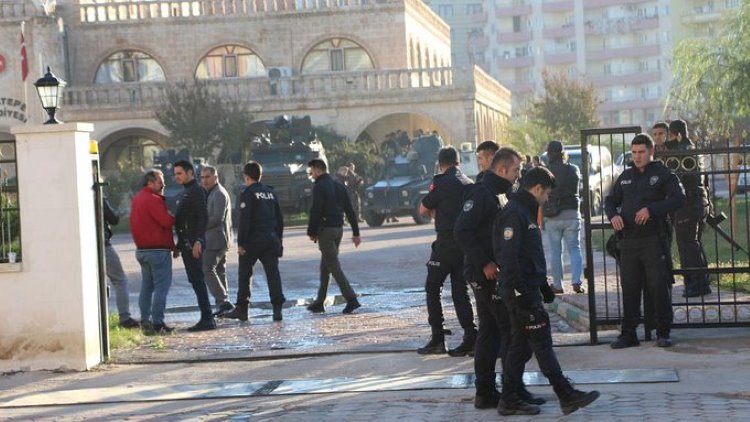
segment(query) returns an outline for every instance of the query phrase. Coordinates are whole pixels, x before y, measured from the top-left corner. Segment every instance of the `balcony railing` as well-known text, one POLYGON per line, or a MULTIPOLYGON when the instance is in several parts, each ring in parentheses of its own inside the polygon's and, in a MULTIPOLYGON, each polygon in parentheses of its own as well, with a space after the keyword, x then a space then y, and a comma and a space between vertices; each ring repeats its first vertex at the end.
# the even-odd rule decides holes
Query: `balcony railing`
POLYGON ((542 11, 545 13, 553 13, 573 11, 575 3, 575 0, 553 1, 547 0, 542 5, 542 11))
POLYGON ((0 19, 5 19, 22 18, 40 15, 43 14, 37 10, 31 3, 24 0, 2 0, 0 3, 0 19))
POLYGON ((500 17, 521 16, 530 14, 532 11, 532 6, 529 4, 519 4, 515 5, 501 7, 497 7, 495 10, 495 16, 500 17))
POLYGON ((591 80, 592 84, 596 87, 600 87, 635 84, 652 83, 660 82, 662 76, 661 71, 658 70, 654 71, 641 71, 615 75, 600 75, 592 77, 591 80))
MULTIPOLYGON (((210 92, 219 96, 247 103, 259 103, 263 101, 284 100, 294 101, 299 100, 307 101, 337 97, 361 98, 369 94, 382 96, 386 93, 402 93, 450 91, 456 88, 473 88, 474 84, 473 74, 454 80, 454 68, 434 68, 432 69, 406 69, 335 73, 315 75, 305 75, 288 78, 270 79, 266 78, 226 79, 205 82, 210 92)), ((167 82, 160 83, 129 83, 105 85, 77 86, 66 88, 64 109, 82 109, 95 107, 99 109, 114 108, 134 108, 158 106, 163 100, 165 92, 175 84, 167 82)))
POLYGON ((588 49, 586 52, 586 59, 589 61, 598 61, 622 58, 643 57, 656 56, 660 54, 660 44, 653 44, 651 45, 631 46, 611 47, 604 49, 588 49))
POLYGON ((575 36, 575 28, 573 24, 569 24, 560 27, 544 28, 543 34, 545 38, 569 38, 575 36))
POLYGON ((369 7, 374 4, 399 2, 396 0, 155 0, 141 1, 137 0, 125 1, 105 1, 81 0, 80 9, 80 18, 82 22, 115 22, 159 19, 190 18, 213 16, 254 15, 278 12, 288 12, 327 9, 350 9, 360 7, 369 7))
POLYGON ((497 33, 496 38, 497 42, 501 44, 514 43, 523 43, 528 42, 532 40, 533 36, 532 32, 529 30, 525 30, 527 31, 504 33, 497 33))

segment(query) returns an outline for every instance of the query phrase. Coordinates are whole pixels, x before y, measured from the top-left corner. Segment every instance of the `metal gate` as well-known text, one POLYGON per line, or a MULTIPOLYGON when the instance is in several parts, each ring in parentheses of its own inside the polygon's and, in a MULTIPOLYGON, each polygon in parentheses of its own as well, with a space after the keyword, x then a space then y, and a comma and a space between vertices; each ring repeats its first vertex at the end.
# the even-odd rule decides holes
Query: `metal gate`
MULTIPOLYGON (((750 326, 750 269, 749 265, 750 225, 750 178, 747 174, 750 169, 750 145, 732 145, 729 141, 698 144, 697 149, 687 152, 672 151, 655 154, 655 159, 660 160, 679 175, 687 171, 698 172, 703 180, 707 181, 712 209, 703 231, 702 244, 706 253, 708 268, 680 266, 680 255, 673 239, 672 253, 675 281, 672 291, 674 327, 750 326), (684 298, 683 274, 706 273, 711 281, 711 293, 698 297, 684 298)), ((581 130, 581 171, 583 178, 582 196, 585 237, 585 264, 584 273, 588 286, 590 341, 596 344, 598 328, 605 325, 619 325, 622 313, 622 300, 619 268, 614 258, 607 255, 606 243, 613 231, 603 211, 604 198, 609 194, 616 180, 629 163, 630 142, 634 136, 642 131, 640 126, 615 128, 581 130)))

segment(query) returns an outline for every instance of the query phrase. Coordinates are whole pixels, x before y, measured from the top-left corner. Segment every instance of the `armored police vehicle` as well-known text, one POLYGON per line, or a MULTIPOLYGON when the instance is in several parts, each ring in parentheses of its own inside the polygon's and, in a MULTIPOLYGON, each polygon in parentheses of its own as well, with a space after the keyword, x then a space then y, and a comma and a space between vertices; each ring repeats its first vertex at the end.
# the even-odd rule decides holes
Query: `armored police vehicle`
POLYGON ((365 192, 364 205, 364 219, 371 228, 381 226, 387 217, 394 217, 410 215, 417 224, 426 224, 432 220, 428 217, 424 217, 419 214, 419 206, 423 198, 428 192, 432 176, 435 172, 438 153, 443 144, 441 139, 435 135, 426 135, 414 140, 408 154, 395 157, 386 164, 382 177, 374 185, 367 188, 365 192))
MULTIPOLYGON (((300 212, 308 210, 312 199, 312 182, 309 177, 307 163, 311 160, 317 158, 327 162, 323 145, 316 137, 312 129, 310 116, 294 117, 283 115, 272 120, 255 122, 251 126, 251 141, 247 147, 246 155, 263 166, 263 183, 272 186, 282 208, 286 212, 300 212)), ((239 192, 245 186, 239 186, 235 193, 239 192)))

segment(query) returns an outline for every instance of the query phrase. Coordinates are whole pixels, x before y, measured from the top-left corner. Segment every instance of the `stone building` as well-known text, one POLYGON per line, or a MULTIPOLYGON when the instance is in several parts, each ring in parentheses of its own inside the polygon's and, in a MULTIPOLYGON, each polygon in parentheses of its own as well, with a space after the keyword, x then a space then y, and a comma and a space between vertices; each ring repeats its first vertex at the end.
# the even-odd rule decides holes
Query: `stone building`
POLYGON ((257 120, 270 119, 280 114, 310 115, 314 125, 327 126, 350 139, 369 138, 380 142, 391 131, 435 130, 448 142, 454 144, 500 138, 502 127, 510 114, 510 92, 478 67, 453 68, 449 26, 419 0, 3 0, 0 4, 0 138, 11 138, 9 127, 26 122, 41 123, 43 117, 33 84, 47 66, 68 83, 60 119, 67 121, 86 121, 95 123, 94 139, 99 139, 103 170, 111 170, 123 165, 150 167, 155 151, 170 147, 167 131, 153 118, 167 88, 179 82, 206 80, 210 89, 230 101, 241 101, 257 120), (22 21, 29 69, 26 83, 22 83, 20 44, 22 21))

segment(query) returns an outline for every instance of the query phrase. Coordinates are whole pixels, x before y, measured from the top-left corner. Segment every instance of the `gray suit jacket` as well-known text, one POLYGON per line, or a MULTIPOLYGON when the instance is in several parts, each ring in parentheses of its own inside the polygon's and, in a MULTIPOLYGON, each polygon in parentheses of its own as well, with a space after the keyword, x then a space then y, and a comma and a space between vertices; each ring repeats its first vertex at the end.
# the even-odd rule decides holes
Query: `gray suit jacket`
POLYGON ((208 220, 206 228, 206 249, 211 250, 226 250, 232 242, 232 223, 230 198, 225 188, 219 183, 209 192, 207 198, 208 220))

